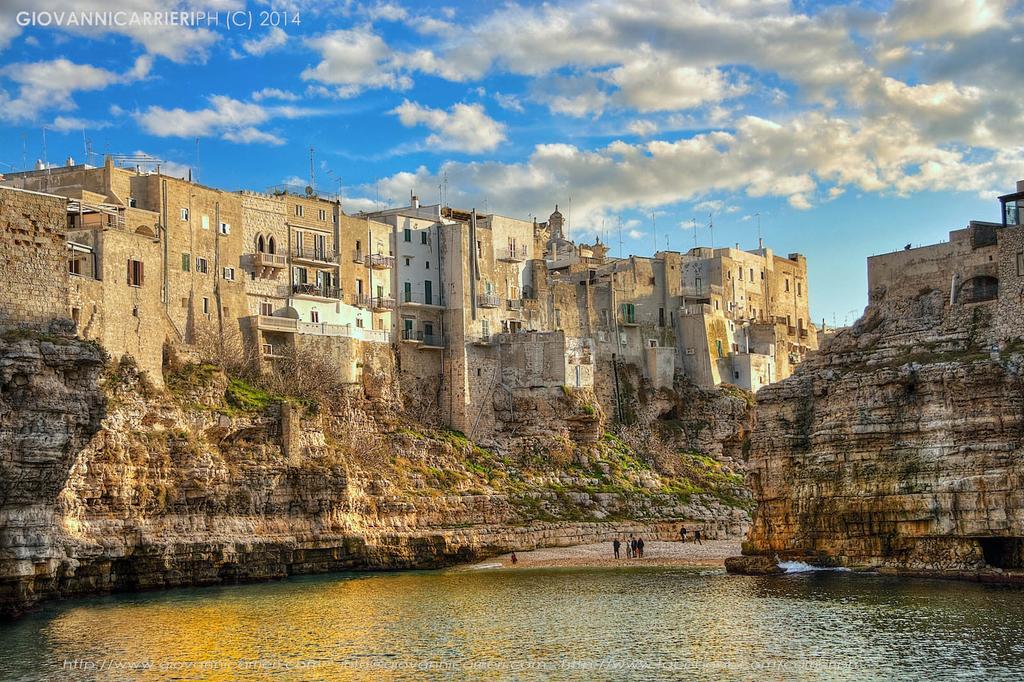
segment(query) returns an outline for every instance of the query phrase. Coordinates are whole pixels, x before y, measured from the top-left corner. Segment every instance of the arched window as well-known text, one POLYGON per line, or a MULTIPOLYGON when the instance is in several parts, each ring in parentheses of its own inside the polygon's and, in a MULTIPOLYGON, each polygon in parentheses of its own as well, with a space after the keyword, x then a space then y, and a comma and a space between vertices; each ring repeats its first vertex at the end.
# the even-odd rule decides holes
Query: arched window
POLYGON ((998 295, 998 279, 994 277, 982 275, 965 280, 959 289, 958 302, 963 303, 974 303, 992 300, 996 299, 998 295))
POLYGON ((262 235, 258 235, 256 245, 256 249, 258 253, 265 253, 265 248, 264 238, 262 235))
POLYGON ((270 236, 268 242, 268 251, 271 255, 276 253, 276 247, 275 238, 272 236, 270 236))

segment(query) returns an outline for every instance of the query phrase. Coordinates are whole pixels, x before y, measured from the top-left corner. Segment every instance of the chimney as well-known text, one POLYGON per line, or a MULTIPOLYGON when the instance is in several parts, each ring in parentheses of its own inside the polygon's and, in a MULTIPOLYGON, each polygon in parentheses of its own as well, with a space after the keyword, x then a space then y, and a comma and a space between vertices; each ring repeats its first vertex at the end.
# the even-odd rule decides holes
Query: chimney
POLYGON ((76 164, 73 157, 69 155, 66 160, 66 166, 68 167, 72 167, 76 164))
POLYGON ((420 201, 418 196, 414 195, 412 197, 412 202, 413 208, 417 208, 417 210, 420 206, 420 201))

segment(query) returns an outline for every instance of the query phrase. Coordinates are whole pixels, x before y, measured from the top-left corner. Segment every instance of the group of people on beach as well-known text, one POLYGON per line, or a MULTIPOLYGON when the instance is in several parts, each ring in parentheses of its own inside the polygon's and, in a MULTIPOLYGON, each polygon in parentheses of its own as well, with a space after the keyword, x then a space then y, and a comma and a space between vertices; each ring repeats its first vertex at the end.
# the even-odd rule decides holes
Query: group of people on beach
MULTIPOLYGON (((644 540, 630 533, 629 540, 625 541, 615 538, 612 543, 614 558, 619 559, 621 555, 621 549, 625 542, 626 558, 644 558, 644 540)), ((695 529, 692 534, 693 542, 702 545, 702 534, 700 529, 695 529)), ((681 542, 686 543, 688 532, 685 526, 680 528, 679 534, 681 542)))
MULTIPOLYGON (((629 540, 625 542, 627 558, 643 558, 644 552, 644 540, 640 537, 636 537, 631 533, 629 540)), ((619 559, 621 547, 623 542, 616 538, 612 542, 613 548, 614 558, 619 559)))

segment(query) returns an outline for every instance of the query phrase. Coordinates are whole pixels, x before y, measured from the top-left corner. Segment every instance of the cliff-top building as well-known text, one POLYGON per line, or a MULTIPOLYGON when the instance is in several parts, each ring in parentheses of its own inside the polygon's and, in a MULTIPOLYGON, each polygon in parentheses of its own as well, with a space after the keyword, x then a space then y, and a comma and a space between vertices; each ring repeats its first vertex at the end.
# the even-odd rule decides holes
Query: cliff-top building
POLYGON ((610 257, 605 243, 576 244, 567 237, 565 219, 556 207, 545 223, 420 203, 353 216, 344 214, 340 203, 309 191, 227 192, 156 172, 118 167, 109 158, 102 167, 75 165, 7 175, 2 184, 61 212, 67 283, 59 297, 82 336, 100 341, 115 357, 129 353, 159 382, 165 344, 183 352, 237 334, 256 364, 271 372, 281 359, 327 358, 344 382, 359 382, 368 344, 393 348, 397 365, 426 411, 444 423, 474 436, 513 428, 515 395, 545 387, 593 390, 610 415, 625 419, 630 398, 623 378, 632 366, 653 388, 672 387, 682 376, 698 386, 732 383, 751 390, 783 378, 817 345, 816 328, 809 322, 807 261, 797 253, 784 258, 761 246, 755 250, 694 248, 687 252, 662 251, 650 256, 610 257))

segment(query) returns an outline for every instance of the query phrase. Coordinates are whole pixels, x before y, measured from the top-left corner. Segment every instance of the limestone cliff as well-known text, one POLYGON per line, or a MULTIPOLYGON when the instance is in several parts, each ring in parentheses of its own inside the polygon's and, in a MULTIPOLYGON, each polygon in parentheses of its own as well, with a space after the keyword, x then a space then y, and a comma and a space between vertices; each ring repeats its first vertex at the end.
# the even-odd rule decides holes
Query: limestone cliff
MULTIPOLYGON (((861 565, 903 572, 1013 580, 1013 569, 1024 568, 1024 354, 1020 345, 1000 342, 990 323, 992 304, 950 305, 941 292, 923 290, 915 299, 874 303, 853 328, 839 333, 789 379, 761 390, 757 396, 757 426, 751 438, 747 478, 758 506, 744 551, 746 555, 796 556, 824 564, 861 565)), ((744 571, 744 561, 738 559, 731 567, 744 571)))
POLYGON ((684 396, 662 391, 658 403, 678 425, 663 427, 673 432, 661 462, 631 446, 635 433, 605 434, 606 420, 592 395, 568 389, 545 395, 541 409, 515 395, 517 410, 527 415, 524 432, 488 450, 457 433, 425 425, 405 413, 388 369, 367 365, 363 383, 353 385, 328 405, 279 398, 208 365, 188 364, 166 369, 167 388, 153 388, 129 359, 107 363, 96 345, 42 335, 13 333, 0 338, 0 437, 3 445, 0 514, 0 611, 13 614, 43 598, 105 591, 253 580, 329 570, 435 567, 515 549, 605 540, 622 533, 673 536, 680 521, 704 529, 709 537, 739 536, 747 527, 747 501, 739 475, 703 447, 718 440, 704 421, 710 413, 728 414, 717 427, 725 441, 740 442, 750 425, 747 402, 714 391, 684 396))

